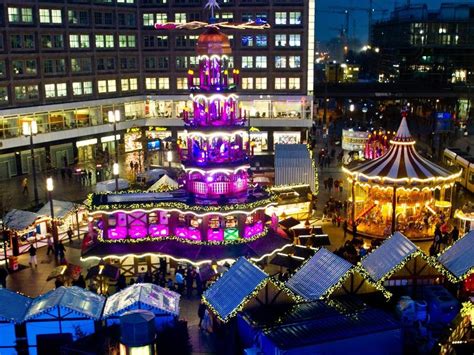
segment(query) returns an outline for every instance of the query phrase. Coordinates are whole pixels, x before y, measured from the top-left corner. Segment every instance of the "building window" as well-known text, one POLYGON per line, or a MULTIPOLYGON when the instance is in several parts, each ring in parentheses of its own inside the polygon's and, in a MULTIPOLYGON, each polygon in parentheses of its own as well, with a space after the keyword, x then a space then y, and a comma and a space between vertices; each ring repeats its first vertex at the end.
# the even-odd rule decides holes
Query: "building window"
POLYGON ((103 26, 112 26, 114 23, 114 18, 112 13, 104 12, 95 12, 94 15, 94 22, 96 25, 103 26))
POLYGON ((275 37, 275 46, 278 47, 285 47, 287 44, 287 38, 285 34, 276 34, 275 37))
POLYGON ((119 35, 119 47, 122 48, 135 48, 136 46, 136 36, 134 35, 119 35))
POLYGON ((57 35, 41 35, 41 42, 42 48, 47 49, 54 49, 63 48, 64 46, 63 39, 63 35, 59 34, 57 35))
POLYGON ((156 90, 157 87, 157 83, 156 78, 145 78, 145 88, 148 90, 156 90))
POLYGON ((265 35, 257 35, 256 38, 256 46, 259 47, 266 47, 267 45, 267 36, 265 35))
POLYGON ((120 26, 127 27, 136 27, 136 15, 133 13, 119 13, 118 16, 118 23, 120 26))
POLYGON ((186 47, 186 36, 184 35, 180 35, 176 36, 176 47, 186 47))
POLYGON ((287 23, 287 13, 285 12, 276 12, 275 15, 275 24, 278 25, 286 25, 287 23))
POLYGON ((10 23, 25 23, 23 24, 33 23, 33 15, 32 8, 31 8, 30 8, 8 7, 8 18, 10 23))
POLYGON ((116 85, 116 81, 115 79, 112 79, 108 80, 99 80, 97 86, 98 84, 98 93, 101 94, 108 93, 112 93, 117 91, 116 85))
POLYGON ((242 48, 243 47, 252 47, 254 44, 254 40, 253 36, 242 36, 241 41, 242 48))
POLYGON ((301 16, 302 18, 302 16, 301 12, 290 12, 289 15, 289 24, 292 25, 301 25, 302 21, 301 16))
POLYGON ((242 56, 242 69, 248 69, 253 68, 253 57, 251 56, 242 56))
POLYGON ((216 14, 216 19, 219 19, 225 22, 232 22, 234 17, 232 12, 224 12, 220 14, 216 14))
POLYGON ((48 98, 64 97, 67 96, 67 84, 65 83, 60 83, 54 84, 46 84, 44 85, 45 93, 45 97, 48 98))
POLYGON ((177 90, 186 90, 188 89, 187 82, 187 78, 177 78, 177 90))
POLYGON ((125 79, 121 79, 121 91, 134 91, 138 90, 138 79, 136 78, 127 78, 125 79))
POLYGON ((267 22, 268 16, 268 15, 269 14, 261 12, 263 13, 256 13, 255 17, 257 20, 261 20, 262 21, 267 22))
POLYGON ((299 90, 300 88, 300 78, 297 78, 292 77, 288 78, 288 86, 290 90, 299 90))
POLYGON ((91 81, 86 81, 84 82, 74 82, 72 83, 73 93, 74 96, 89 95, 93 94, 93 86, 91 81))
POLYGON ((275 90, 282 90, 286 89, 286 78, 275 78, 275 90))
POLYGON ((265 56, 256 56, 255 61, 255 67, 258 68, 267 68, 267 57, 265 56))
POLYGON ((154 18, 154 14, 152 13, 143 13, 143 26, 154 26, 155 22, 154 18))
POLYGON ((8 103, 8 88, 6 87, 0 87, 0 104, 4 104, 8 103))
POLYGON ((169 90, 170 86, 170 81, 168 77, 162 77, 158 78, 158 89, 163 90, 169 90))
POLYGON ((82 58, 71 58, 71 71, 74 73, 88 73, 92 72, 92 59, 89 57, 86 57, 82 58))
POLYGON ((88 25, 89 23, 89 15, 87 11, 72 10, 68 10, 68 23, 74 25, 88 25))
POLYGON ((251 77, 243 77, 242 80, 242 89, 245 90, 253 90, 253 78, 251 77))
POLYGON ((301 56, 289 56, 288 59, 288 64, 289 68, 294 69, 300 68, 301 66, 301 56))
POLYGON ((10 40, 11 48, 14 49, 34 49, 35 47, 34 35, 30 34, 16 34, 10 36, 10 40))
POLYGON ((286 68, 287 66, 286 61, 286 57, 284 56, 275 56, 275 68, 286 68))
POLYGON ((255 89, 260 90, 266 90, 267 88, 267 78, 255 78, 255 89))
POLYGON ((65 67, 65 59, 45 59, 43 62, 43 72, 46 74, 63 74, 66 72, 65 67))
POLYGON ((175 13, 175 22, 178 23, 182 24, 186 23, 186 13, 175 13))
POLYGON ((61 24, 62 22, 62 17, 61 10, 59 9, 45 9, 41 8, 40 10, 39 8, 39 17, 40 23, 45 24, 61 24))
POLYGON ((98 71, 115 71, 116 68, 115 63, 115 58, 111 57, 108 57, 104 58, 97 58, 96 63, 96 67, 98 71))
POLYGON ((120 4, 134 4, 135 2, 135 0, 117 0, 117 3, 120 4))
POLYGON ((301 45, 301 35, 299 34, 290 34, 289 37, 289 46, 292 47, 300 47, 301 45))
POLYGON ((188 63, 187 58, 186 56, 177 56, 176 59, 176 69, 186 69, 188 67, 188 63))
POLYGON ((90 39, 88 34, 72 34, 70 35, 69 36, 69 44, 70 48, 79 48, 83 49, 90 48, 90 39))
POLYGON ((14 60, 12 61, 12 65, 13 75, 16 76, 32 76, 37 75, 37 63, 35 59, 31 59, 33 60, 14 60))
POLYGON ((164 56, 162 57, 158 57, 157 60, 157 65, 158 69, 168 69, 169 67, 169 58, 164 56))
POLYGON ((165 13, 157 13, 155 17, 155 19, 156 23, 161 24, 163 24, 167 22, 168 20, 167 14, 165 13))
POLYGON ((114 36, 112 35, 102 35, 98 34, 100 35, 95 35, 95 42, 96 48, 114 48, 114 36))
POLYGON ((20 101, 35 100, 39 98, 39 94, 38 85, 29 85, 27 86, 16 86, 14 87, 15 99, 20 101))
POLYGON ((0 77, 5 77, 6 75, 6 69, 5 62, 6 61, 2 60, 0 62, 0 77))
POLYGON ((135 57, 124 57, 120 58, 120 68, 123 70, 132 70, 137 69, 137 58, 135 57))

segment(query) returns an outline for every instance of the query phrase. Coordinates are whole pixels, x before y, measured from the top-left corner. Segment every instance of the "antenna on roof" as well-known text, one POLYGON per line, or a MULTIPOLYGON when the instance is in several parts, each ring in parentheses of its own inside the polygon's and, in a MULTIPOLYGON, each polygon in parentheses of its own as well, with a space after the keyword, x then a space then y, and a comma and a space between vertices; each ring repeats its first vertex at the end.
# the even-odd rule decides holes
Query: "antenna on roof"
POLYGON ((205 8, 209 8, 211 11, 211 18, 214 18, 214 10, 217 9, 215 8, 220 9, 220 7, 217 2, 217 0, 208 0, 208 1, 205 6, 205 8))

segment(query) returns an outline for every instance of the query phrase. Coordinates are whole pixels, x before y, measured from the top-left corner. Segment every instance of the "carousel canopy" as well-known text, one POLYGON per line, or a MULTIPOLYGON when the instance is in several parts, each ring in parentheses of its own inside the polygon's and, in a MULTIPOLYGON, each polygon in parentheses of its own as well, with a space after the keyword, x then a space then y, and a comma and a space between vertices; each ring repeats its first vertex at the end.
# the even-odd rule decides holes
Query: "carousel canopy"
POLYGON ((30 298, 6 289, 0 288, 0 321, 18 323, 22 322, 29 307, 32 301, 30 298))
POLYGON ((258 285, 268 278, 267 274, 246 259, 242 257, 235 262, 228 271, 224 273, 221 277, 206 290, 204 294, 204 298, 221 319, 225 320, 240 306, 245 302, 246 298, 254 292, 258 285))
MULTIPOLYGON (((77 206, 73 203, 68 201, 65 201, 53 200, 53 207, 54 217, 57 218, 63 218, 69 213, 74 211, 76 207, 77 206)), ((51 211, 50 202, 48 201, 38 212, 38 214, 43 215, 50 217, 51 211)))
POLYGON ((141 309, 149 310, 156 314, 168 314, 178 316, 179 314, 179 307, 180 295, 177 293, 153 284, 143 283, 135 284, 111 296, 107 299, 103 314, 103 318, 118 316, 130 310, 141 309))
POLYGON ((448 270, 458 278, 462 279, 470 273, 474 271, 474 231, 469 231, 465 236, 458 240, 438 257, 438 261, 448 270))
POLYGON ((336 284, 349 272, 353 265, 347 261, 341 258, 324 248, 322 248, 310 259, 287 281, 286 286, 298 295, 307 300, 312 301, 320 299, 326 295, 331 288, 336 284))
POLYGON ((376 182, 393 183, 405 183, 454 180, 459 176, 460 172, 453 174, 418 154, 414 147, 415 141, 411 135, 408 128, 406 117, 403 117, 399 128, 396 135, 391 141, 391 146, 387 153, 379 158, 362 164, 350 169, 343 169, 360 181, 366 181, 371 180, 376 182))
POLYGON ((419 250, 415 244, 399 232, 395 232, 391 237, 387 239, 376 249, 362 259, 361 264, 369 274, 373 280, 378 282, 383 279, 392 272, 392 270, 403 262, 413 254, 419 250))
POLYGON ((61 307, 73 312, 79 313, 85 317, 95 320, 99 320, 101 316, 105 301, 105 298, 94 293, 75 286, 71 287, 66 287, 62 286, 34 299, 25 316, 25 321, 36 318, 51 311, 56 308, 61 307))
POLYGON ((42 215, 28 211, 13 209, 7 213, 4 218, 4 224, 7 229, 16 230, 23 230, 29 227, 34 224, 34 222, 42 215))

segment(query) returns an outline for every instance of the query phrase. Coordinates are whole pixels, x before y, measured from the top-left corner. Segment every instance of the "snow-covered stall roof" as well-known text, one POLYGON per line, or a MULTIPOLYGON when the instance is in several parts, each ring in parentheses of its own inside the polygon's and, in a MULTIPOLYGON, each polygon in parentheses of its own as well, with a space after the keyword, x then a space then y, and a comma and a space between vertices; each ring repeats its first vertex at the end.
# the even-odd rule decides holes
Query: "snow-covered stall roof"
POLYGON ((167 175, 165 174, 157 181, 147 190, 148 192, 159 191, 163 187, 176 188, 176 190, 179 186, 179 184, 174 180, 167 175))
POLYGON ((324 248, 321 248, 287 281, 286 286, 298 295, 309 301, 315 301, 327 295, 331 288, 342 280, 354 265, 336 255, 324 248))
MULTIPOLYGON (((100 181, 102 182, 97 183, 95 190, 96 193, 103 192, 110 192, 115 191, 115 179, 111 179, 113 180, 100 181)), ((123 190, 128 188, 129 184, 128 180, 120 178, 118 180, 118 186, 119 190, 123 190)))
POLYGON ((474 272, 474 231, 471 231, 455 242, 452 246, 447 249, 438 257, 438 261, 448 270, 459 279, 462 279, 467 276, 472 272, 474 272))
POLYGON ((0 320, 3 321, 17 323, 21 323, 24 319, 26 313, 32 301, 32 299, 15 292, 6 289, 0 288, 0 320))
POLYGON ((25 316, 25 321, 36 318, 47 312, 51 312, 54 308, 61 307, 80 314, 88 318, 95 320, 100 320, 105 301, 104 297, 76 286, 70 287, 66 287, 62 286, 34 299, 31 304, 25 316))
POLYGON ((308 184, 314 193, 315 191, 315 172, 313 163, 307 146, 303 144, 275 144, 275 185, 308 184))
POLYGON ((109 297, 106 302, 103 315, 104 319, 109 318, 114 316, 118 316, 127 311, 135 309, 144 309, 149 310, 156 314, 160 313, 164 314, 179 315, 179 307, 180 295, 177 293, 153 284, 143 283, 139 283, 128 287, 125 289, 109 297))
POLYGON ((36 220, 42 216, 39 214, 28 211, 12 209, 5 215, 4 220, 4 224, 7 229, 16 230, 20 231, 25 229, 33 225, 36 220))
MULTIPOLYGON (((72 212, 76 209, 76 205, 72 202, 68 201, 53 200, 53 204, 54 216, 56 218, 64 218, 68 213, 72 212)), ((43 215, 50 217, 51 212, 51 208, 49 200, 38 212, 38 214, 43 215)))

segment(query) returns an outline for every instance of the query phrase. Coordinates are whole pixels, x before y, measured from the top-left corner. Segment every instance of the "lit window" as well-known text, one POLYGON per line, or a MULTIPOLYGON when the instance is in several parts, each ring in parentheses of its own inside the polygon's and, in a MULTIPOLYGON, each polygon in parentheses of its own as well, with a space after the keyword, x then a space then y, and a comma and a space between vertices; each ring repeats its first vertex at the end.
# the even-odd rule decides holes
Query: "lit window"
POLYGON ((259 47, 266 47, 267 45, 267 36, 265 35, 257 35, 256 38, 256 46, 259 47))
POLYGON ((135 2, 135 0, 117 0, 117 3, 122 4, 134 4, 135 2))
POLYGON ((242 78, 242 89, 245 90, 252 90, 253 88, 253 78, 251 77, 246 77, 242 78))
POLYGON ((285 34, 276 34, 275 37, 275 46, 278 47, 285 47, 287 44, 287 38, 285 34))
POLYGON ((163 90, 169 90, 170 86, 170 81, 168 77, 162 77, 158 78, 158 89, 163 90))
POLYGON ((175 13, 175 21, 176 23, 180 23, 182 24, 186 23, 186 13, 175 13))
POLYGON ((299 90, 300 88, 300 78, 289 78, 288 81, 288 86, 290 90, 299 90))
POLYGON ((126 79, 121 79, 121 91, 134 91, 138 89, 138 79, 134 78, 128 78, 126 79))
POLYGON ((301 18, 301 12, 290 12, 289 15, 289 24, 292 25, 299 25, 302 23, 301 18))
POLYGON ((275 68, 286 68, 286 57, 284 56, 275 56, 275 68))
POLYGON ((180 90, 187 90, 188 88, 187 82, 187 78, 177 78, 177 89, 180 90))
POLYGON ((286 78, 275 78, 275 89, 278 90, 282 90, 286 89, 286 78))
POLYGON ((255 78, 255 89, 260 90, 266 90, 267 88, 267 78, 255 78))
POLYGON ((278 25, 283 25, 287 24, 287 13, 285 12, 276 12, 275 15, 275 24, 278 25))
POLYGON ((8 18, 10 23, 33 23, 33 16, 32 9, 30 8, 25 8, 9 7, 8 10, 8 18))
POLYGON ((116 92, 116 80, 112 79, 110 80, 99 80, 98 83, 98 90, 99 94, 103 93, 107 93, 116 92))
POLYGON ((161 24, 166 23, 168 21, 167 16, 167 14, 165 13, 157 13, 156 16, 156 23, 161 24))
POLYGON ((252 47, 254 44, 254 40, 253 36, 242 36, 241 43, 243 47, 252 47))
POLYGON ((56 84, 46 84, 44 85, 45 91, 45 97, 48 98, 64 97, 67 96, 67 87, 66 83, 60 83, 56 84))
POLYGON ((145 86, 147 90, 153 90, 157 88, 157 83, 156 78, 145 78, 145 86))
POLYGON ((143 25, 146 26, 153 26, 155 24, 154 15, 153 13, 143 13, 143 25))
POLYGON ((39 98, 39 94, 38 85, 29 85, 27 86, 15 86, 14 89, 15 99, 18 100, 22 101, 31 100, 36 100, 39 98))
POLYGON ((245 69, 253 68, 253 57, 251 56, 243 56, 242 59, 242 68, 245 69))
POLYGON ((62 17, 61 10, 57 9, 39 9, 39 15, 40 23, 42 23, 49 24, 47 23, 61 24, 62 22, 62 17))
POLYGON ((89 35, 85 34, 71 34, 73 35, 69 35, 69 44, 70 48, 89 48, 90 44, 89 35))
POLYGON ((73 95, 76 96, 84 95, 88 95, 92 94, 92 83, 91 81, 88 81, 84 82, 74 82, 72 83, 73 95))
POLYGON ((300 47, 301 45, 301 35, 299 34, 290 34, 289 37, 289 46, 292 47, 300 47))
POLYGON ((136 46, 136 39, 135 35, 119 35, 119 47, 122 48, 135 48, 136 46))
POLYGON ((96 48, 114 48, 114 36, 112 35, 106 35, 96 34, 95 37, 95 42, 96 48))
POLYGON ((288 59, 288 64, 289 68, 296 69, 301 67, 301 57, 299 56, 289 56, 288 59))
POLYGON ((267 68, 267 57, 265 56, 256 56, 255 63, 255 67, 258 68, 267 68))

